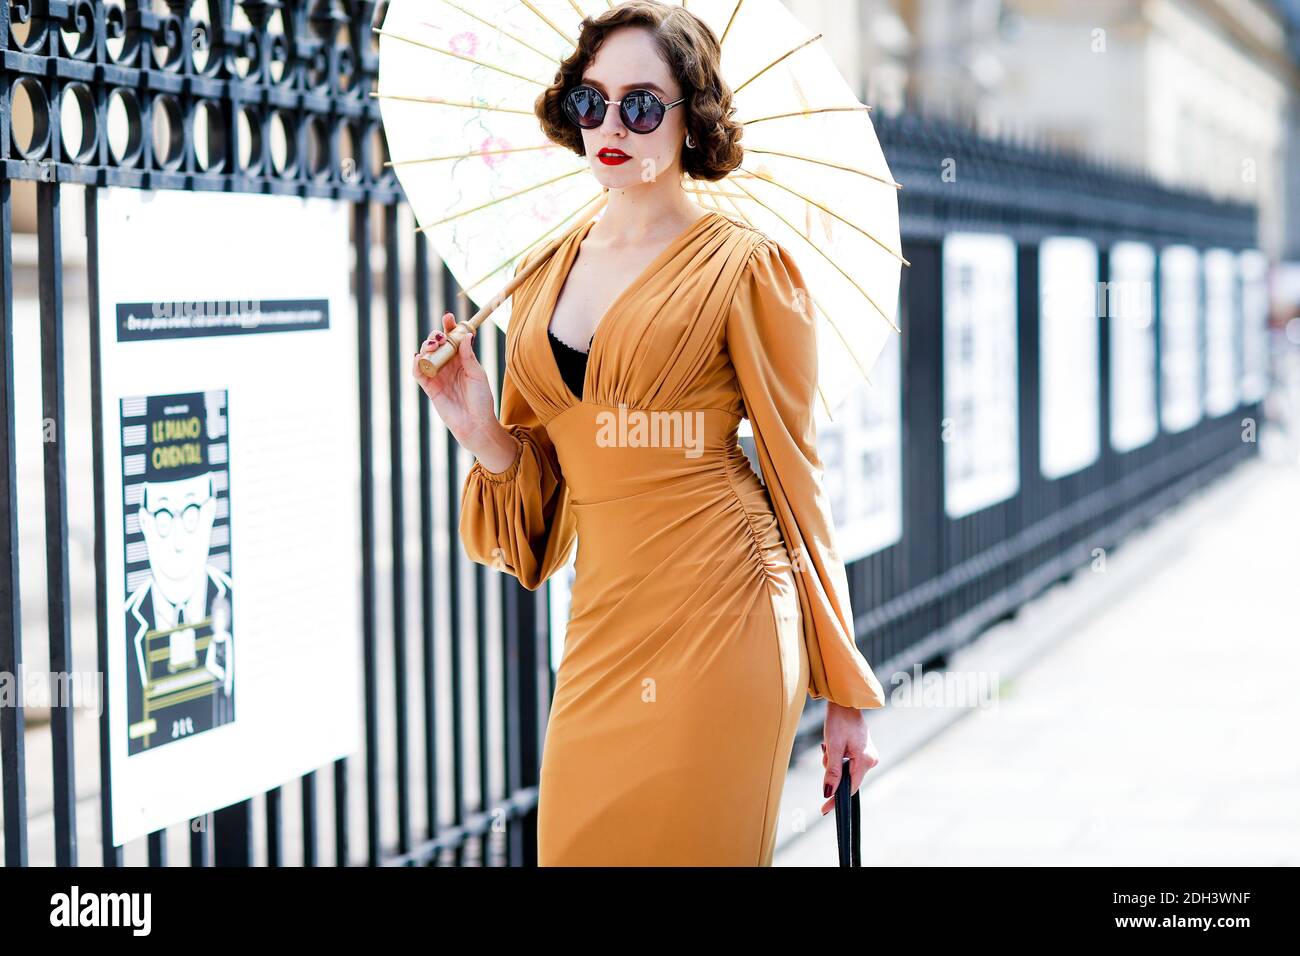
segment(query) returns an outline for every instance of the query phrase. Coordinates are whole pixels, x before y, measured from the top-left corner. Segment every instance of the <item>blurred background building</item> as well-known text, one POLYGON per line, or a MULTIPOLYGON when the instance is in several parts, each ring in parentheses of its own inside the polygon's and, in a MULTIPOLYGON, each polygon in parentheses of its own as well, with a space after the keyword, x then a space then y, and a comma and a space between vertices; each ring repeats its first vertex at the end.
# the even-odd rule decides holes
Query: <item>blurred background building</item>
POLYGON ((790 0, 789 7, 810 26, 820 30, 845 75, 859 78, 858 98, 885 113, 911 111, 961 122, 988 135, 1021 139, 1150 173, 1167 184, 1258 205, 1260 247, 1275 264, 1274 301, 1294 315, 1300 297, 1300 117, 1300 0, 918 0, 873 0, 828 4, 813 0, 790 0))

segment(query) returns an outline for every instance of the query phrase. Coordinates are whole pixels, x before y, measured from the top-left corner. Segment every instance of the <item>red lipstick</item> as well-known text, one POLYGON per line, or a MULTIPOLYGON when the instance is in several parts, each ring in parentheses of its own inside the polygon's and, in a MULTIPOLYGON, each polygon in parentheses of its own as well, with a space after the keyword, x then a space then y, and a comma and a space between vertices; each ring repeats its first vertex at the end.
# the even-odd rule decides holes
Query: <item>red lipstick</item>
POLYGON ((607 147, 600 150, 597 155, 598 159, 605 165, 620 165, 630 160, 632 157, 620 150, 616 148, 607 147))

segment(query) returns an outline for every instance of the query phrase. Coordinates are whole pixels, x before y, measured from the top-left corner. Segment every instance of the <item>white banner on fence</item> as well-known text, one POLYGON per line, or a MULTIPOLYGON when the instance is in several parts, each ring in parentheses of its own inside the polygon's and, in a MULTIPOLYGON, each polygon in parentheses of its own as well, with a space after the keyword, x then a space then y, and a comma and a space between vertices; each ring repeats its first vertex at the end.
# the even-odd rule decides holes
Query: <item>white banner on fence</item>
POLYGON ((360 576, 357 327, 349 290, 351 262, 346 203, 252 194, 157 192, 110 188, 98 194, 98 288, 105 520, 112 837, 117 845, 264 792, 358 749, 361 719, 360 576))
POLYGON ((1203 402, 1206 415, 1213 417, 1221 416, 1235 409, 1239 401, 1240 371, 1240 325, 1239 318, 1237 257, 1231 250, 1218 248, 1208 250, 1203 254, 1205 307, 1205 386, 1203 402))
POLYGON ((1238 267, 1241 284, 1243 332, 1242 341, 1243 359, 1241 369, 1240 393, 1244 404, 1261 401, 1266 393, 1269 374, 1269 317, 1270 305, 1268 283, 1268 264, 1266 256, 1258 250, 1245 250, 1238 255, 1238 267))
POLYGON ((1100 373, 1098 316, 1098 251, 1095 243, 1082 237, 1050 237, 1040 243, 1039 318, 1040 471, 1049 481, 1074 473, 1096 462, 1100 454, 1100 373))
POLYGON ((1162 426, 1168 432, 1181 432, 1199 422, 1203 413, 1201 358, 1200 311, 1202 307, 1200 257, 1195 248, 1187 245, 1171 245, 1162 250, 1160 256, 1160 320, 1161 338, 1162 426))
POLYGON ((1101 298, 1110 329, 1111 444, 1117 452, 1126 452, 1151 442, 1159 432, 1156 414, 1156 355, 1154 314, 1155 251, 1148 244, 1124 240, 1111 246, 1107 287, 1101 298))
POLYGON ((860 383, 835 412, 835 420, 818 426, 817 449, 825 470, 824 483, 831 506, 837 550, 844 563, 854 562, 900 542, 902 533, 902 440, 900 370, 901 355, 900 336, 892 333, 870 374, 870 383, 860 383))
POLYGON ((1019 488, 1019 413, 1018 404, 1016 246, 1005 234, 950 233, 943 240, 943 415, 941 437, 944 447, 945 510, 950 518, 959 518, 1014 496, 1019 488))

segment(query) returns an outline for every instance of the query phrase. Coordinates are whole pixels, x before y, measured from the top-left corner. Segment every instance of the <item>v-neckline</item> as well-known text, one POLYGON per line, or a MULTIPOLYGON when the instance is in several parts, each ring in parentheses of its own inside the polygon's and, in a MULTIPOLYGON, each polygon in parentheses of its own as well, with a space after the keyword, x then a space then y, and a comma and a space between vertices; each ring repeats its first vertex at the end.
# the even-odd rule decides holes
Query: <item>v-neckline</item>
MULTIPOLYGON (((581 405, 590 393, 590 378, 593 372, 592 358, 596 350, 603 342, 601 334, 611 316, 617 312, 625 299, 641 286, 646 279, 660 268, 665 260, 706 220, 722 214, 714 210, 705 210, 704 214, 700 216, 680 233, 615 297, 598 322, 589 343, 589 349, 584 354, 587 359, 584 374, 582 395, 575 395, 564 379, 557 360, 549 346, 546 350, 565 390, 581 405)), ((565 253, 568 258, 562 268, 562 274, 554 284, 554 293, 549 297, 548 306, 544 313, 544 327, 548 337, 554 334, 550 328, 556 306, 569 276, 581 245, 596 222, 593 218, 575 234, 576 239, 565 253)))

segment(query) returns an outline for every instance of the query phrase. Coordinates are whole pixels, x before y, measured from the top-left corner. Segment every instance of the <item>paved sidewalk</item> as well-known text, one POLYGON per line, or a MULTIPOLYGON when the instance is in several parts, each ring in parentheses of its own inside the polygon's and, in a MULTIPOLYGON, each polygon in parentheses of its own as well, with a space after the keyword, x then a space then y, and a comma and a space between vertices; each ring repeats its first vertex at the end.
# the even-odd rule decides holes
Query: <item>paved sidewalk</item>
MULTIPOLYGON (((998 699, 984 708, 885 708, 868 716, 882 758, 862 789, 863 865, 1300 865, 1300 757, 1293 742, 1300 706, 1290 675, 1300 672, 1297 553, 1300 536, 1300 471, 1294 447, 1281 438, 1261 460, 1250 462, 1107 555, 1105 572, 1084 569, 1031 603, 1017 618, 993 628, 952 660, 954 672, 991 672, 1002 681, 998 699)), ((833 813, 820 818, 820 748, 813 748, 787 777, 775 866, 837 865, 833 813)))

